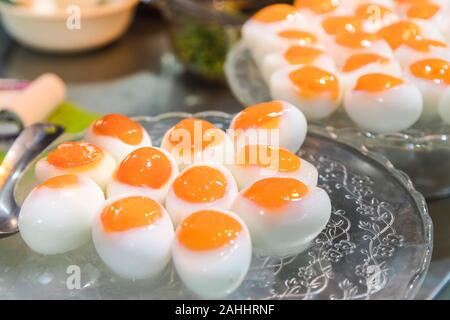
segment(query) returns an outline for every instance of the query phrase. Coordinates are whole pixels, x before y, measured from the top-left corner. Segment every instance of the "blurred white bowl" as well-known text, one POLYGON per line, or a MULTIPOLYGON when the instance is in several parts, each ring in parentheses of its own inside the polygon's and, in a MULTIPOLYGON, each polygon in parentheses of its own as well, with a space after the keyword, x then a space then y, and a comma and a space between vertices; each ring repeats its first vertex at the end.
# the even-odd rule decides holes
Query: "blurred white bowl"
POLYGON ((80 6, 80 28, 74 27, 76 12, 59 8, 37 8, 29 6, 12 5, 0 2, 0 10, 3 25, 9 34, 19 42, 29 47, 40 50, 53 52, 70 53, 83 51, 103 46, 117 39, 126 31, 134 16, 134 12, 139 0, 114 0, 101 5, 87 6, 80 6))

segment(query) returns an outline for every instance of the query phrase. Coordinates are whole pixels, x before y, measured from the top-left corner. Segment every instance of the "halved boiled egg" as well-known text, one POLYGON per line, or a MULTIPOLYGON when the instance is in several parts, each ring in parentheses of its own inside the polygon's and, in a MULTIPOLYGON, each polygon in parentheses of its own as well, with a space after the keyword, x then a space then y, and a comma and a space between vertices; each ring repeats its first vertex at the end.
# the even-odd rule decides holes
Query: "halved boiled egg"
POLYGON ((328 194, 321 188, 307 185, 297 179, 284 177, 270 177, 258 181, 242 191, 236 199, 232 208, 246 223, 250 231, 255 252, 265 255, 285 256, 298 253, 306 249, 325 227, 331 215, 331 204, 328 194))
POLYGON ((341 102, 343 85, 341 85, 341 81, 335 70, 327 70, 323 68, 311 65, 284 68, 274 73, 271 78, 270 87, 271 96, 275 99, 286 101, 294 105, 302 111, 308 120, 315 120, 324 118, 330 116, 339 106, 341 102))
POLYGON ((190 215, 182 221, 177 229, 172 248, 172 257, 177 273, 187 288, 197 295, 203 298, 222 298, 236 290, 243 281, 249 269, 252 253, 252 247, 249 232, 242 219, 232 212, 221 210, 201 210, 190 215))
POLYGON ((158 202, 147 197, 139 196, 131 197, 119 197, 108 200, 98 212, 94 220, 92 231, 92 237, 97 252, 104 263, 115 273, 121 277, 134 280, 157 277, 167 266, 171 256, 171 248, 174 232, 170 218, 167 212, 158 202))
POLYGON ((363 19, 363 29, 369 32, 375 32, 384 27, 396 22, 400 19, 394 7, 392 2, 389 0, 371 0, 369 1, 358 1, 354 9, 354 15, 362 19, 363 19))
POLYGON ((351 32, 341 31, 336 36, 333 41, 330 41, 329 49, 338 66, 342 66, 345 61, 349 56, 360 53, 372 53, 391 58, 393 55, 393 51, 385 40, 379 37, 377 34, 360 31, 351 32))
POLYGON ((311 20, 318 19, 332 15, 347 13, 349 12, 351 7, 349 5, 350 0, 295 0, 294 5, 300 13, 306 17, 311 20))
POLYGON ((237 182, 240 190, 264 178, 274 176, 295 178, 311 186, 316 186, 318 179, 318 171, 312 164, 307 161, 302 159, 287 149, 274 147, 269 145, 247 145, 238 152, 234 164, 229 166, 237 182))
POLYGON ((174 181, 169 189, 165 205, 175 225, 193 212, 211 208, 222 209, 229 209, 238 193, 238 189, 235 181, 231 173, 223 166, 219 164, 209 163, 195 164, 184 169, 174 181))
POLYGON ((411 63, 405 73, 410 82, 417 86, 422 94, 423 98, 423 113, 420 121, 430 122, 439 120, 438 109, 439 102, 442 92, 450 86, 450 61, 439 58, 432 57, 411 63))
POLYGON ((408 128, 414 124, 419 118, 421 114, 423 103, 421 94, 417 87, 410 83, 406 82, 401 78, 395 77, 387 74, 375 73, 362 75, 358 80, 354 89, 347 92, 344 99, 344 106, 347 113, 352 120, 361 127, 366 130, 381 133, 389 133, 398 132, 408 128))
POLYGON ((141 147, 148 147, 152 146, 151 138, 143 127, 135 121, 123 115, 117 114, 110 114, 104 116, 93 123, 88 129, 85 137, 85 141, 102 148, 111 154, 115 159, 118 162, 122 161, 129 153, 141 147))
POLYGON ((322 66, 328 69, 334 69, 336 68, 334 60, 322 50, 314 47, 306 47, 295 45, 288 48, 284 51, 274 53, 266 55, 263 60, 261 68, 262 74, 267 84, 270 84, 270 79, 274 72, 283 68, 291 66, 311 65, 322 66))
POLYGON ((242 38, 247 47, 253 52, 258 45, 262 42, 260 38, 266 35, 275 33, 283 29, 300 28, 305 26, 305 20, 297 11, 295 7, 287 4, 274 4, 265 7, 252 16, 249 20, 246 21, 242 28, 242 38))
POLYGON ((430 24, 425 21, 407 20, 400 20, 379 30, 377 34, 387 42, 394 51, 399 47, 406 41, 415 37, 420 36, 424 38, 442 41, 444 40, 442 34, 434 26, 430 24))
MULTIPOLYGON (((307 131, 307 122, 302 112, 297 108, 289 103, 280 100, 262 103, 247 107, 236 115, 231 122, 229 134, 232 135, 237 150, 248 144, 266 144, 283 147, 293 152, 297 152, 303 143, 305 139, 307 131)), ((230 163, 235 159, 230 159, 232 160, 226 163, 230 163)))
POLYGON ((177 124, 166 132, 161 143, 161 147, 171 153, 175 159, 180 169, 184 168, 189 165, 200 162, 210 162, 225 163, 229 157, 232 157, 233 151, 233 147, 232 142, 223 130, 219 129, 211 123, 205 120, 194 118, 187 118, 182 120, 177 124))
POLYGON ((132 152, 119 164, 107 185, 107 194, 108 198, 123 195, 137 195, 146 196, 162 203, 164 203, 169 187, 179 173, 177 163, 170 153, 162 149, 154 147, 143 147, 132 152))
POLYGON ((395 50, 395 56, 397 60, 398 60, 402 67, 407 68, 412 62, 424 59, 432 55, 437 57, 439 56, 442 58, 450 58, 450 47, 446 42, 437 40, 427 39, 420 36, 416 36, 405 41, 395 50))
POLYGON ((99 186, 89 179, 70 174, 54 177, 37 186, 26 198, 21 208, 18 220, 18 226, 22 238, 31 249, 41 254, 60 254, 77 248, 89 242, 91 238, 91 228, 95 214, 103 204, 105 199, 102 191, 99 186))
POLYGON ((442 32, 444 32, 448 28, 449 24, 448 18, 450 13, 449 10, 449 3, 444 1, 440 3, 437 1, 428 0, 426 1, 418 1, 406 3, 400 6, 400 10, 405 18, 410 19, 417 19, 426 21, 434 26, 442 32))
POLYGON ((388 74, 399 77, 402 75, 402 69, 398 62, 390 57, 383 56, 375 53, 360 53, 352 55, 346 59, 341 69, 341 78, 345 86, 345 91, 353 89, 359 77, 365 74, 372 73, 381 73, 388 74))
POLYGON ((83 176, 89 178, 95 182, 104 190, 107 182, 110 178, 115 168, 116 163, 112 156, 104 150, 91 144, 83 142, 66 142, 59 145, 44 158, 40 159, 35 166, 35 174, 38 181, 42 182, 52 177, 67 174, 75 174, 79 176, 83 176))

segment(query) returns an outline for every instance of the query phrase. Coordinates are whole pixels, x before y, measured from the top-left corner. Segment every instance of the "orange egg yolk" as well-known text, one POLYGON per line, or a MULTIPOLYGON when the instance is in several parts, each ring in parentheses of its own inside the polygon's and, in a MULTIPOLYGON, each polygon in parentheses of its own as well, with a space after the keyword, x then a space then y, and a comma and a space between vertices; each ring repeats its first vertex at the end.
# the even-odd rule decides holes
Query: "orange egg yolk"
POLYGON ((149 198, 140 196, 132 196, 134 197, 129 197, 118 200, 110 204, 105 208, 103 210, 101 214, 101 221, 105 232, 122 232, 130 229, 144 227, 151 225, 160 218, 161 218, 162 214, 161 206, 155 201, 149 198))
POLYGON ((279 124, 280 118, 283 112, 283 103, 276 101, 272 101, 274 102, 269 102, 257 104, 246 108, 238 114, 234 122, 233 127, 235 129, 241 129, 243 130, 251 128, 274 129, 278 128, 279 124))
POLYGON ((429 19, 433 17, 440 9, 441 8, 437 5, 432 3, 423 2, 425 3, 422 3, 416 4, 407 9, 407 16, 410 18, 425 19, 429 19))
POLYGON ((308 47, 296 46, 292 46, 284 53, 284 57, 291 65, 304 64, 308 64, 316 60, 318 56, 322 55, 322 51, 314 48, 308 47))
POLYGON ((331 12, 338 8, 340 5, 340 0, 297 0, 294 2, 294 6, 299 9, 308 9, 318 14, 323 14, 331 12))
POLYGON ((174 181, 173 188, 176 195, 182 200, 194 203, 203 203, 212 202, 221 199, 225 196, 227 188, 227 180, 223 173, 217 169, 207 166, 194 166, 185 171, 174 181))
POLYGON ((118 138, 123 142, 130 145, 137 145, 142 142, 143 134, 143 129, 139 124, 127 117, 119 114, 111 114, 103 117, 95 122, 93 126, 93 131, 98 134, 118 138))
POLYGON ((349 57, 346 61, 342 68, 343 72, 352 72, 372 63, 376 63, 385 64, 389 62, 389 59, 386 58, 376 54, 370 53, 363 53, 361 54, 357 54, 349 57))
POLYGON ((252 18, 252 20, 263 23, 273 23, 282 21, 287 19, 290 15, 294 15, 298 12, 296 10, 293 6, 286 4, 275 4, 266 7, 257 12, 252 18))
POLYGON ((313 44, 317 42, 317 37, 313 34, 308 32, 297 30, 285 30, 278 32, 278 36, 285 39, 299 41, 303 43, 303 45, 309 45, 313 44))
POLYGON ((293 172, 299 169, 301 165, 301 160, 293 153, 283 148, 277 148, 273 146, 263 145, 246 145, 239 153, 237 160, 237 164, 245 166, 251 166, 255 165, 267 169, 282 172, 293 172))
POLYGON ((289 74, 289 78, 296 88, 301 96, 308 99, 313 98, 320 96, 327 95, 333 100, 337 100, 339 96, 339 82, 335 75, 314 66, 306 66, 294 71, 289 74))
POLYGON ((413 75, 419 78, 432 81, 438 84, 445 84, 450 85, 450 62, 440 59, 433 58, 419 61, 414 63, 410 66, 410 70, 413 75))
POLYGON ((146 187, 158 189, 165 185, 169 179, 172 173, 172 164, 166 155, 158 149, 151 147, 145 147, 136 150, 129 154, 119 165, 115 176, 118 181, 128 185, 139 187, 146 187))
POLYGON ((327 33, 331 35, 334 35, 342 31, 355 32, 362 29, 363 22, 361 18, 352 16, 339 16, 335 17, 331 17, 327 18, 322 22, 322 26, 327 33))
POLYGON ((401 21, 392 24, 383 28, 379 30, 378 35, 386 41, 387 41, 391 48, 396 49, 406 41, 419 35, 420 35, 420 28, 416 24, 409 22, 405 21, 401 21))
POLYGON ((357 7, 355 14, 359 17, 365 20, 376 19, 381 19, 385 17, 386 15, 393 14, 391 10, 381 5, 376 4, 372 4, 368 3, 370 4, 364 4, 357 7))
POLYGON ((57 176, 49 179, 38 186, 39 190, 40 188, 57 189, 68 188, 73 187, 79 184, 79 178, 75 175, 70 174, 68 175, 57 176))
POLYGON ((68 142, 61 144, 53 151, 49 153, 47 157, 47 161, 52 165, 59 168, 66 169, 86 169, 97 164, 103 157, 103 153, 101 149, 91 144, 79 142, 68 142))
POLYGON ((219 211, 209 210, 204 210, 193 213, 183 220, 177 231, 177 238, 181 245, 191 250, 198 251, 202 251, 218 249, 231 244, 237 239, 242 230, 242 226, 237 220, 230 216, 219 211))
POLYGON ((428 39, 424 39, 420 37, 413 37, 415 38, 408 39, 405 43, 408 47, 412 48, 417 51, 424 52, 431 52, 434 47, 444 48, 448 47, 446 43, 440 41, 428 39))
POLYGON ((202 150, 208 147, 208 146, 218 144, 223 138, 221 131, 209 122, 204 120, 193 118, 184 119, 174 126, 169 136, 169 142, 174 146, 178 144, 186 143, 184 139, 188 140, 189 146, 193 149, 202 150))
POLYGON ((370 92, 379 92, 384 91, 399 85, 403 84, 404 82, 403 80, 386 74, 366 74, 359 78, 355 87, 355 90, 358 90, 370 92))
POLYGON ((336 38, 336 43, 343 46, 354 49, 358 49, 367 48, 373 46, 373 42, 375 42, 378 38, 376 34, 372 34, 360 31, 354 32, 349 32, 343 31, 345 32, 339 32, 336 38))
POLYGON ((300 200, 308 193, 308 187, 302 182, 296 179, 288 178, 273 177, 260 180, 255 183, 243 192, 243 196, 252 201, 263 208, 274 209, 280 208, 289 203, 300 200))

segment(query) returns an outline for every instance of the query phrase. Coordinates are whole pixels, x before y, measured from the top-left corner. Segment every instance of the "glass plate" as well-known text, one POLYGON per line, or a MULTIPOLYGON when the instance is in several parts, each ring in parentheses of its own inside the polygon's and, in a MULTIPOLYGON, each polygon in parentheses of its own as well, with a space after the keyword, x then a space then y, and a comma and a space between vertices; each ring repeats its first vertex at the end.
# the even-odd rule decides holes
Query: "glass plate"
MULTIPOLYGON (((336 137, 313 125, 299 154, 316 165, 320 174, 319 185, 329 193, 333 207, 332 216, 327 226, 308 250, 298 255, 284 258, 262 257, 253 256, 251 269, 241 287, 228 298, 233 299, 409 299, 415 295, 426 273, 430 260, 432 248, 432 223, 423 197, 416 191, 406 175, 398 171, 386 160, 369 152, 360 145, 337 142, 336 137)), ((133 282, 115 277, 103 264, 98 257, 92 244, 62 255, 50 256, 41 256, 28 249, 19 234, 0 241, 1 262, 0 267, 0 299, 27 298, 52 299, 195 299, 184 287, 170 266, 166 272, 159 280, 133 282), (73 272, 80 269, 80 289, 74 288, 73 272)), ((177 122, 191 115, 183 113, 173 113, 154 117, 137 118, 150 133, 155 145, 159 145, 163 133, 177 122)), ((21 202, 35 183, 32 163, 16 187, 16 198, 21 202)), ((232 116, 218 112, 205 112, 193 116, 208 120, 222 128, 227 128, 232 116)), ((57 143, 69 140, 79 140, 81 136, 62 136, 57 143)))
MULTIPOLYGON (((427 198, 438 198, 450 195, 450 175, 442 174, 442 172, 450 172, 450 162, 441 160, 450 158, 450 126, 441 122, 424 125, 417 125, 401 133, 387 134, 375 134, 359 129, 346 115, 341 107, 331 116, 316 123, 317 125, 336 132, 342 139, 357 140, 372 150, 384 155, 399 169, 407 173, 414 182, 418 190, 422 192, 427 198)), ((249 51, 241 41, 228 54, 225 68, 228 83, 236 98, 245 106, 271 100, 270 92, 253 60, 249 51)))

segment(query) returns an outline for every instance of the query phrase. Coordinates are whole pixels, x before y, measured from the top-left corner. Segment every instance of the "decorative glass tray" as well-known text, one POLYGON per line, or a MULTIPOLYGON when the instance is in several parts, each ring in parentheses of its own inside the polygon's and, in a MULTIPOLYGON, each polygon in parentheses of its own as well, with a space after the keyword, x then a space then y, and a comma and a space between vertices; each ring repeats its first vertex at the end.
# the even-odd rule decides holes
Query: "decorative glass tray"
MULTIPOLYGON (((320 174, 319 185, 329 193, 333 207, 332 216, 327 226, 308 250, 298 255, 283 258, 263 257, 253 257, 251 269, 241 287, 227 298, 234 299, 409 299, 413 297, 422 283, 430 261, 432 249, 432 223, 423 197, 415 189, 406 175, 398 171, 386 160, 369 152, 363 147, 355 143, 349 144, 336 141, 337 136, 313 125, 299 154, 317 166, 320 174)), ((42 256, 30 251, 18 234, 0 241, 0 299, 167 299, 195 299, 182 285, 172 267, 157 281, 142 281, 134 282, 116 277, 103 264, 98 257, 92 244, 66 254, 51 256, 42 256), (73 277, 79 268, 79 290, 73 277)), ((191 115, 182 113, 171 113, 152 118, 137 118, 150 133, 155 144, 159 144, 164 132, 181 119, 191 115)), ((16 197, 20 203, 35 183, 32 163, 16 187, 16 197)), ((206 119, 223 128, 227 128, 232 116, 219 112, 205 112, 193 116, 206 119)), ((79 136, 62 136, 57 142, 81 139, 79 136)))
MULTIPOLYGON (((375 134, 359 129, 347 116, 341 107, 332 116, 314 123, 327 130, 331 130, 337 133, 341 139, 357 140, 372 150, 384 155, 399 169, 407 173, 414 182, 418 190, 422 192, 427 198, 438 198, 450 195, 450 175, 441 174, 445 172, 450 172, 450 162, 442 159, 450 159, 450 126, 441 122, 417 125, 401 133, 389 134, 375 134)), ((229 85, 236 98, 245 106, 271 100, 270 92, 248 50, 243 43, 239 42, 228 54, 225 69, 229 85)))

